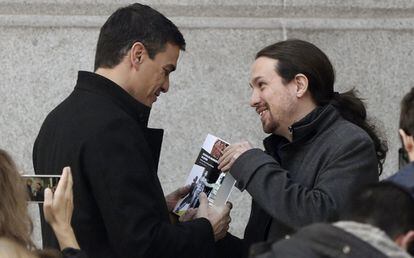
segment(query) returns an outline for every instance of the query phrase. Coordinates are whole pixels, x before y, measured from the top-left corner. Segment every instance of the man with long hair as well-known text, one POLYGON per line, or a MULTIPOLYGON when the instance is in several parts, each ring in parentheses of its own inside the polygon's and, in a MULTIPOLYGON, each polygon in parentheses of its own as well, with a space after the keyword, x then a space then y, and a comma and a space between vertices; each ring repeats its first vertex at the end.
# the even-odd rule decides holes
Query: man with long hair
POLYGON ((270 134, 263 142, 265 151, 253 147, 247 142, 236 143, 227 147, 219 161, 219 169, 229 172, 237 181, 236 186, 241 190, 247 190, 253 199, 251 215, 242 241, 229 236, 227 240, 233 245, 226 250, 242 250, 244 257, 251 243, 269 240, 279 239, 299 228, 312 223, 325 221, 337 215, 340 210, 344 208, 351 192, 366 184, 377 182, 385 156, 386 147, 366 119, 366 111, 364 105, 352 90, 344 93, 339 93, 334 90, 335 73, 332 65, 327 56, 313 44, 300 40, 286 40, 268 46, 258 52, 251 69, 250 86, 252 90, 250 105, 256 112, 261 122, 264 132, 270 134))

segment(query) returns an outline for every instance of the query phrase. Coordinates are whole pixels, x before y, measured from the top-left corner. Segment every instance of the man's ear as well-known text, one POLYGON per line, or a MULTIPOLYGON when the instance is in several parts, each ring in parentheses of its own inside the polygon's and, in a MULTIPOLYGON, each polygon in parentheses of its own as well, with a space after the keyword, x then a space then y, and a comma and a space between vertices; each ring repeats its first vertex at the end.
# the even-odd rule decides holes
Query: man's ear
POLYGON ((135 42, 132 46, 130 50, 130 54, 129 58, 131 65, 138 68, 139 64, 141 64, 143 60, 143 57, 146 52, 145 46, 140 42, 135 42))
POLYGON ((414 149, 414 141, 413 136, 407 135, 405 131, 403 129, 399 129, 399 133, 403 142, 404 147, 407 153, 413 153, 414 149))
POLYGON ((406 233, 398 236, 395 240, 395 243, 399 246, 405 250, 407 250, 408 246, 414 241, 414 230, 411 230, 406 233))
POLYGON ((303 97, 308 90, 308 78, 303 74, 300 73, 296 75, 294 79, 296 86, 296 96, 299 98, 303 97))

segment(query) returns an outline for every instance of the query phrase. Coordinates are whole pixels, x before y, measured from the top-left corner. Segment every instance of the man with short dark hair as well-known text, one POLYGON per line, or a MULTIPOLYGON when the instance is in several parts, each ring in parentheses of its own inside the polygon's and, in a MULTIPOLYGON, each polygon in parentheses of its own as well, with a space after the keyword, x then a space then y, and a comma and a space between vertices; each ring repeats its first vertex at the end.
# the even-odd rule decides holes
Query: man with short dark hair
POLYGON ((353 196, 348 214, 343 217, 344 220, 332 224, 320 223, 314 224, 303 228, 288 238, 270 245, 254 246, 251 258, 267 258, 280 257, 299 258, 342 257, 357 258, 364 257, 387 258, 407 258, 411 257, 405 250, 411 251, 414 238, 414 200, 411 193, 401 186, 390 182, 381 182, 367 187, 357 192, 353 196))
MULTIPOLYGON (((147 128, 151 106, 162 93, 166 93, 169 88, 169 74, 175 70, 180 51, 185 49, 185 41, 177 27, 163 15, 148 6, 136 4, 119 9, 111 15, 101 29, 96 51, 94 73, 80 71, 75 89, 70 96, 59 105, 47 116, 36 140, 33 152, 33 160, 36 173, 59 173, 64 166, 71 166, 74 180, 74 211, 72 223, 81 248, 92 258, 167 257, 214 257, 214 243, 225 235, 230 220, 228 207, 209 207, 207 198, 204 194, 200 196, 200 206, 193 220, 174 224, 170 221, 170 213, 180 198, 188 193, 190 187, 183 187, 164 197, 157 173, 158 163, 162 140, 163 130, 147 128)), ((51 244, 49 239, 45 239, 45 245, 51 244)))
POLYGON ((291 232, 309 224, 326 221, 338 215, 348 201, 350 193, 364 185, 377 182, 385 155, 386 149, 381 140, 368 122, 364 103, 358 98, 353 90, 342 93, 335 92, 334 88, 335 76, 334 69, 328 57, 318 47, 306 41, 291 39, 267 46, 258 52, 251 69, 250 86, 252 90, 250 104, 256 111, 264 132, 270 135, 263 140, 264 150, 254 148, 247 142, 235 143, 226 148, 219 162, 219 169, 227 171, 237 180, 236 187, 248 191, 252 198, 252 210, 242 241, 231 236, 224 238, 229 252, 243 251, 233 257, 247 256, 248 248, 252 243, 280 239, 291 232))

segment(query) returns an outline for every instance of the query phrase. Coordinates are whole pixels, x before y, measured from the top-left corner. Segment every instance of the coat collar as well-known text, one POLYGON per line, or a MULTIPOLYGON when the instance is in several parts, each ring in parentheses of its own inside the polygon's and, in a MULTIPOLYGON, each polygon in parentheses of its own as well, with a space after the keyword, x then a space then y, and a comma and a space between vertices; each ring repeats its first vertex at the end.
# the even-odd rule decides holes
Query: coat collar
POLYGON ((78 71, 78 77, 77 84, 74 89, 76 89, 89 91, 103 96, 108 97, 119 106, 126 112, 135 119, 139 121, 142 126, 147 127, 150 113, 150 108, 141 103, 135 99, 128 93, 116 83, 102 76, 95 73, 83 71, 78 71))
POLYGON ((347 232, 368 243, 383 253, 388 257, 410 258, 411 256, 404 250, 397 245, 385 232, 378 228, 369 224, 366 224, 353 221, 340 221, 333 224, 334 226, 338 227, 347 232))
POLYGON ((290 142, 284 137, 273 134, 264 139, 263 143, 266 150, 270 152, 273 152, 282 146, 295 144, 300 143, 305 143, 310 140, 316 135, 322 132, 334 122, 338 119, 340 115, 336 109, 331 105, 329 104, 324 106, 319 106, 312 111, 302 119, 299 121, 294 123, 290 128, 292 135, 292 142, 290 142))

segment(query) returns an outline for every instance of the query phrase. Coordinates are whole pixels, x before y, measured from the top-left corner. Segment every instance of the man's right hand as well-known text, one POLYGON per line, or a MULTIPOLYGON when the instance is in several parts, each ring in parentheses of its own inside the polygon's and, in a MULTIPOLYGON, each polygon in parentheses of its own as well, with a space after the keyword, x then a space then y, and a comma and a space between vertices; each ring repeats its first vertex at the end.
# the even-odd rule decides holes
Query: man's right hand
POLYGON ((209 206, 208 199, 205 193, 202 192, 199 197, 200 204, 196 213, 195 218, 205 218, 209 220, 213 229, 215 241, 222 239, 226 234, 229 228, 229 225, 231 221, 230 215, 230 211, 231 207, 227 204, 223 206, 209 206))

